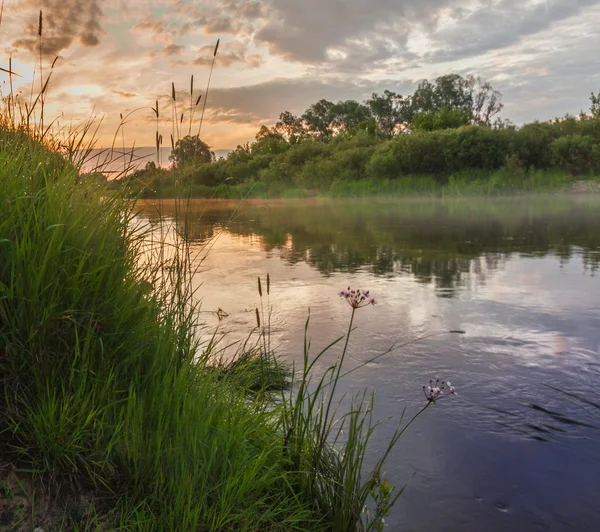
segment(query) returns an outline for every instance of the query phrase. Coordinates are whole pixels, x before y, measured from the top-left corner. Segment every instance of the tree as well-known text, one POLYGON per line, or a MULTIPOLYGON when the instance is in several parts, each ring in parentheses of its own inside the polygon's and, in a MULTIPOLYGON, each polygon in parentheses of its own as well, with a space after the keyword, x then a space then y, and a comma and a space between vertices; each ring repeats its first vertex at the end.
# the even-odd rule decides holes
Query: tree
POLYGON ((415 131, 433 131, 447 129, 451 129, 470 124, 471 120, 471 111, 458 108, 452 108, 445 106, 438 111, 432 110, 418 113, 414 115, 412 122, 412 129, 415 131))
POLYGON ((438 112, 445 107, 449 109, 458 109, 467 111, 471 109, 472 105, 472 96, 466 80, 459 75, 455 74, 450 74, 436 78, 434 84, 427 80, 422 80, 410 99, 408 118, 412 121, 412 118, 418 113, 438 112))
POLYGON ((366 121, 371 117, 370 108, 354 100, 347 100, 345 101, 340 101, 331 108, 331 127, 337 132, 348 132, 356 129, 358 125, 366 121))
POLYGON ((370 110, 372 115, 375 119, 381 132, 387 136, 391 136, 394 132, 396 128, 402 121, 402 117, 401 106, 405 99, 401 95, 386 89, 382 96, 376 93, 372 93, 372 97, 366 103, 370 110))
POLYGON ((306 130, 302 119, 294 115, 289 111, 285 111, 279 115, 279 120, 276 124, 274 129, 287 140, 290 144, 296 144, 306 137, 306 130))
POLYGON ((313 135, 322 138, 330 137, 332 134, 333 109, 335 104, 325 99, 321 99, 316 103, 309 107, 301 117, 308 131, 313 135))
POLYGON ((213 162, 215 158, 214 152, 211 151, 209 146, 196 135, 194 136, 186 136, 178 140, 169 158, 175 168, 180 169, 187 166, 197 166, 208 163, 213 162))
POLYGON ((502 96, 500 92, 492 88, 491 84, 480 77, 470 76, 466 77, 468 85, 471 92, 472 106, 472 119, 475 124, 488 126, 492 125, 492 118, 502 111, 504 105, 500 101, 502 96))
POLYGON ((600 116, 600 91, 595 95, 592 91, 590 98, 591 104, 590 109, 591 115, 597 118, 599 118, 600 116))
POLYGON ((273 128, 271 129, 264 125, 263 124, 255 137, 255 142, 253 143, 251 148, 253 153, 258 154, 269 154, 273 155, 285 151, 288 146, 284 137, 273 128))
POLYGON ((475 77, 470 75, 465 78, 457 74, 450 74, 436 78, 434 84, 424 79, 419 85, 410 99, 405 116, 410 123, 415 116, 422 113, 439 112, 444 108, 470 115, 469 120, 472 124, 488 126, 492 125, 492 118, 502 110, 503 105, 500 101, 501 93, 493 88, 490 83, 479 77, 475 77))

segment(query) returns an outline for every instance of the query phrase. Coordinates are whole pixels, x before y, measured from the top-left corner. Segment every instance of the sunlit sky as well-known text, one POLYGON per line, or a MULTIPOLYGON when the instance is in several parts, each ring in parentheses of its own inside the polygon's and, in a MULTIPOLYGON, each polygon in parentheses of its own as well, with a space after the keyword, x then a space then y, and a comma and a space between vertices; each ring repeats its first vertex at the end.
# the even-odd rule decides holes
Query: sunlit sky
MULTIPOLYGON (((99 145, 109 146, 121 118, 136 108, 124 127, 126 145, 153 146, 157 124, 151 108, 159 99, 160 133, 167 139, 172 131, 171 82, 177 89, 177 114, 185 113, 179 135, 189 131, 190 76, 194 75, 194 100, 205 91, 215 43, 220 40, 201 136, 215 149, 230 149, 253 138, 261 124, 272 125, 284 109, 299 114, 318 99, 362 101, 385 88, 408 95, 420 80, 452 72, 481 75, 503 93, 503 116, 518 124, 537 119, 544 120, 588 109, 590 92, 600 90, 600 0, 155 0, 5 0, 0 29, 0 66, 6 69, 11 55, 13 70, 22 76, 15 89, 26 91, 39 67, 38 14, 43 9, 43 63, 45 76, 57 56, 47 98, 47 116, 60 116, 61 125, 76 124, 91 116, 103 119, 98 131, 99 145)), ((8 77, 0 71, 2 94, 8 93, 8 77)), ((192 132, 197 133, 201 106, 196 111, 192 132)))

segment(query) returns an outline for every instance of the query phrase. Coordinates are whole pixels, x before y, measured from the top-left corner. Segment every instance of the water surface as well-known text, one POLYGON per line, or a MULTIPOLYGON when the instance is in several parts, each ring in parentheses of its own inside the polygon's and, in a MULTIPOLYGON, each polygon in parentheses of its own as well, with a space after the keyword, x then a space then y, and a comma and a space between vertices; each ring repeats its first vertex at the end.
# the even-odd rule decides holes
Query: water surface
MULTIPOLYGON (((387 475, 394 483, 410 483, 389 520, 391 530, 419 531, 429 529, 456 531, 550 530, 557 531, 595 529, 600 519, 600 393, 598 385, 600 374, 600 198, 579 196, 526 199, 299 201, 193 202, 191 236, 201 259, 196 277, 207 325, 229 333, 231 338, 243 337, 255 324, 254 308, 260 304, 256 288, 256 277, 271 274, 272 336, 280 354, 292 362, 301 360, 303 331, 310 308, 310 329, 314 352, 346 331, 350 309, 337 293, 348 285, 371 290, 378 304, 358 311, 347 367, 366 361, 392 344, 451 329, 463 329, 467 334, 437 336, 396 351, 360 369, 347 380, 343 391, 376 390, 376 417, 398 419, 403 409, 415 413, 424 403, 421 386, 431 375, 450 379, 460 393, 428 409, 402 439, 388 463, 387 475), (216 317, 218 308, 229 314, 223 321, 216 317)), ((177 223, 174 201, 147 202, 143 215, 153 223, 177 223)), ((378 428, 371 461, 394 429, 393 422, 378 428)), ((340 351, 331 351, 326 362, 334 361, 340 351)))

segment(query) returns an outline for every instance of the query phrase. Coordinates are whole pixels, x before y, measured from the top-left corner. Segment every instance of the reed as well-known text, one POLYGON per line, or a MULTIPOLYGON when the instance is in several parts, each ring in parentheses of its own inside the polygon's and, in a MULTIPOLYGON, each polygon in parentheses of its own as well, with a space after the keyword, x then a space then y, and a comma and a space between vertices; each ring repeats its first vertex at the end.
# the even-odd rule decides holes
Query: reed
MULTIPOLYGON (((91 122, 58 138, 42 121, 30 120, 44 103, 51 71, 39 92, 16 121, 14 98, 0 114, 0 297, 0 441, 1 471, 12 470, 16 483, 28 487, 23 525, 34 529, 44 515, 54 529, 77 530, 100 528, 147 531, 178 530, 378 530, 400 492, 383 479, 382 466, 410 422, 398 428, 372 471, 364 472, 364 458, 376 425, 372 418, 373 397, 364 393, 353 399, 349 411, 340 413, 336 388, 346 372, 343 368, 355 317, 353 306, 347 332, 312 359, 306 321, 303 364, 299 374, 282 364, 271 345, 271 276, 258 280, 257 341, 242 343, 233 359, 222 359, 216 341, 201 342, 198 299, 192 280, 199 262, 190 245, 189 194, 185 208, 177 202, 177 215, 184 219, 184 231, 139 223, 135 205, 123 190, 115 191, 81 176, 81 165, 92 149, 95 132, 91 122), (312 371, 327 350, 336 348, 344 340, 340 360, 314 384, 312 371), (73 502, 84 494, 83 510, 73 510, 73 502)), ((122 116, 108 153, 111 157, 120 132, 124 147, 124 125, 140 108, 122 116)), ((172 82, 173 122, 172 145, 184 119, 177 114, 175 86, 172 82)), ((199 135, 218 46, 217 40, 203 104, 199 135)), ((123 172, 134 162, 133 150, 123 172)), ((153 108, 158 124, 160 108, 153 108)), ((157 128, 157 148, 162 140, 157 128)))

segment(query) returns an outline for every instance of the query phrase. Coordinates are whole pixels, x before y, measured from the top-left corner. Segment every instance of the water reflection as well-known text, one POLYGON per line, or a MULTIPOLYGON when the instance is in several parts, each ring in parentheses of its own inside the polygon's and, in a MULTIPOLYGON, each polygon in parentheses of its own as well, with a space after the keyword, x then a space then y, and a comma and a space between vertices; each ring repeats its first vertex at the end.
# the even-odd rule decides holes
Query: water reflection
MULTIPOLYGON (((257 276, 271 273, 274 343, 282 356, 299 361, 308 307, 315 352, 345 331, 349 308, 335 293, 348 284, 370 289, 380 304, 360 312, 348 359, 349 367, 357 366, 394 343, 449 329, 464 329, 468 333, 460 338, 435 337, 382 358, 354 373, 341 392, 353 392, 367 385, 377 391, 377 418, 397 417, 405 406, 412 412, 421 406, 423 379, 436 374, 452 379, 461 397, 431 409, 402 439, 401 448, 388 465, 389 476, 401 482, 416 474, 390 521, 392 530, 574 530, 595 527, 600 517, 596 504, 600 459, 600 397, 597 384, 600 371, 600 281, 597 276, 600 259, 600 198, 572 197, 543 197, 538 199, 422 201, 279 201, 238 203, 193 201, 189 234, 195 251, 208 250, 196 277, 205 310, 224 309, 230 317, 210 323, 236 336, 253 327, 257 276)), ((182 231, 187 229, 176 216, 174 202, 147 204, 143 215, 159 228, 158 210, 182 231)), ((383 441, 393 427, 386 425, 377 430, 383 441)), ((324 363, 332 363, 339 353, 333 351, 324 363)))
MULTIPOLYGON (((489 201, 474 200, 420 201, 320 201, 314 200, 249 202, 241 203, 194 200, 189 211, 192 222, 188 229, 189 238, 200 244, 206 243, 225 230, 234 236, 245 237, 258 236, 265 251, 280 250, 281 259, 291 265, 304 261, 325 276, 337 271, 350 273, 365 270, 377 276, 412 275, 420 282, 435 285, 442 297, 453 297, 456 288, 473 281, 484 284, 487 273, 495 271, 511 255, 542 257, 550 254, 567 263, 575 254, 581 257, 584 269, 594 275, 600 265, 600 200, 580 197, 548 197, 489 201)), ((163 201, 159 207, 163 215, 176 219, 175 201, 163 201)), ((146 209, 149 220, 157 220, 157 209, 146 209)), ((179 213, 186 210, 185 204, 180 204, 179 213)), ((183 232, 183 223, 180 217, 178 225, 183 232)))

